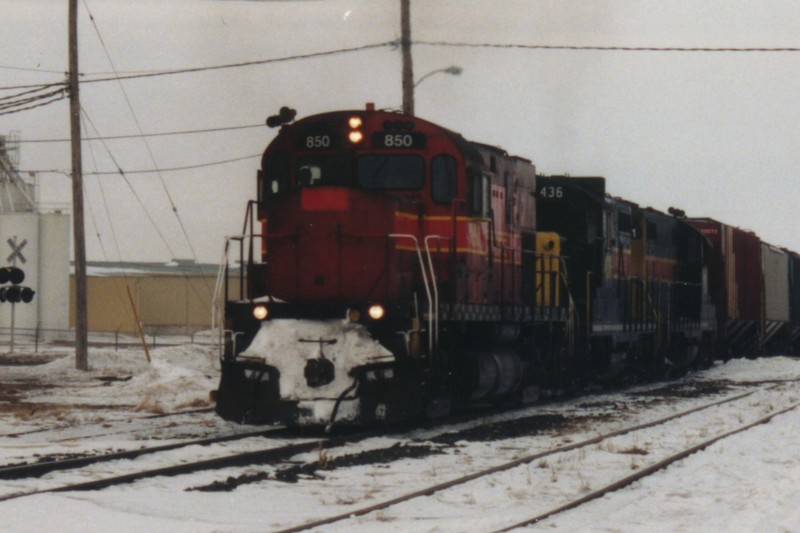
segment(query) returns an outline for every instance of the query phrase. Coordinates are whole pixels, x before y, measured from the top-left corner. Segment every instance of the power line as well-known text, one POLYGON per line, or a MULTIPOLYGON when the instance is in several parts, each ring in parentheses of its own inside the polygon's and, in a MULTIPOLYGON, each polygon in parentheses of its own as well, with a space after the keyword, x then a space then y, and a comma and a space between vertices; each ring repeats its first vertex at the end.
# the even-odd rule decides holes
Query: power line
POLYGON ((33 109, 51 104, 64 99, 65 97, 64 91, 60 91, 56 95, 52 97, 48 100, 44 100, 43 98, 38 99, 38 103, 33 103, 29 105, 6 110, 0 111, 0 116, 5 115, 16 113, 33 109))
POLYGON ((40 83, 36 84, 29 84, 6 86, 0 86, 0 91, 10 90, 33 89, 50 87, 59 86, 66 88, 68 84, 65 82, 53 82, 45 84, 40 83))
POLYGON ((33 89, 26 90, 9 96, 0 97, 0 115, 15 113, 43 106, 60 100, 65 97, 66 89, 60 85, 46 85, 33 89), (50 91, 53 87, 58 87, 50 91), (41 92, 48 90, 48 92, 41 92))
POLYGON ((82 83, 92 83, 146 78, 170 75, 204 72, 223 69, 238 68, 284 62, 316 58, 363 51, 380 48, 395 46, 397 41, 389 41, 380 43, 370 44, 360 46, 306 54, 301 54, 276 58, 218 65, 214 66, 198 67, 157 71, 141 74, 120 75, 116 76, 88 79, 83 80, 82 83))
MULTIPOLYGON (((193 258, 197 258, 195 250, 189 234, 181 217, 173 197, 164 179, 147 138, 142 136, 141 138, 153 166, 157 168, 156 173, 176 219, 191 252, 193 258)), ((95 19, 89 8, 87 1, 83 0, 84 6, 109 64, 111 68, 115 73, 119 87, 132 117, 140 134, 144 133, 143 128, 134 109, 131 101, 123 83, 119 79, 117 75, 117 69, 114 63, 95 19)))
POLYGON ((690 53, 795 53, 800 52, 800 47, 695 47, 621 46, 564 45, 525 44, 517 43, 479 43, 436 41, 413 41, 414 45, 443 47, 466 48, 524 49, 529 50, 554 50, 587 51, 634 52, 667 52, 690 53))
MULTIPOLYGON (((317 58, 363 51, 380 48, 396 46, 396 41, 385 41, 387 42, 376 43, 353 47, 274 58, 216 65, 201 67, 193 67, 151 71, 127 74, 119 72, 110 76, 84 79, 80 83, 94 83, 165 76, 237 68, 317 58)), ((13 90, 39 88, 44 84, 24 84, 26 85, 0 86, 0 90, 13 90)), ((80 77, 97 76, 97 73, 80 73, 80 77)), ((51 83, 46 86, 53 86, 57 85, 66 86, 66 83, 51 83)), ((0 67, 1 68, 13 68, 11 67, 0 67)))
MULTIPOLYGON (((167 168, 132 170, 123 171, 125 175, 146 174, 151 174, 163 172, 173 172, 197 169, 226 164, 261 157, 261 153, 250 155, 224 160, 204 163, 199 164, 167 168)), ((115 175, 120 174, 119 170, 115 171, 101 171, 86 174, 99 176, 106 175, 115 175)))
MULTIPOLYGON (((462 48, 484 48, 507 49, 589 51, 630 52, 714 53, 800 53, 800 47, 683 47, 595 45, 559 45, 512 43, 480 43, 413 40, 411 45, 462 48)), ((182 68, 126 74, 121 72, 117 75, 84 79, 81 83, 91 83, 165 76, 262 65, 323 57, 388 47, 397 48, 401 43, 397 40, 388 41, 347 48, 267 59, 199 67, 182 68)), ((0 90, 12 90, 40 88, 43 84, 29 84, 25 85, 0 86, 0 90)), ((52 83, 45 86, 65 86, 65 83, 52 83)), ((9 69, 26 70, 21 67, 0 67, 9 69)), ((91 74, 81 73, 82 77, 99 75, 97 73, 91 74)))
MULTIPOLYGON (((264 123, 257 124, 198 129, 194 130, 184 130, 164 132, 133 134, 99 137, 88 137, 81 139, 84 141, 97 141, 118 140, 147 137, 155 137, 184 135, 210 133, 248 129, 261 128, 265 127, 264 123)), ((69 138, 56 138, 52 139, 44 139, 20 140, 20 144, 47 143, 53 143, 70 142, 69 138)))
MULTIPOLYGON (((130 170, 124 171, 124 175, 151 174, 161 172, 176 172, 222 165, 262 157, 262 153, 233 158, 225 160, 221 160, 169 168, 148 169, 130 170)), ((70 175, 68 171, 53 169, 31 169, 27 170, 20 170, 21 173, 47 174, 49 173, 70 175)), ((118 175, 121 173, 120 169, 113 171, 103 171, 87 172, 83 175, 99 176, 118 175)), ((105 140, 99 136, 98 140, 105 140)))
POLYGON ((4 65, 0 65, 0 69, 7 70, 11 70, 27 72, 33 72, 49 74, 64 74, 64 71, 60 71, 43 69, 36 68, 22 67, 4 65))

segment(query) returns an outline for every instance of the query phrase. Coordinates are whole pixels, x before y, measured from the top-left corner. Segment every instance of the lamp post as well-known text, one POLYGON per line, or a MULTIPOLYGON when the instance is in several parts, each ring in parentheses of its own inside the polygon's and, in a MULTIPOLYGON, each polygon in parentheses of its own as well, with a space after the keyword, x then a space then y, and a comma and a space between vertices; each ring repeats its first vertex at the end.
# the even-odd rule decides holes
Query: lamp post
POLYGON ((426 79, 436 74, 441 73, 457 76, 463 72, 462 68, 455 65, 434 70, 425 74, 410 86, 409 90, 404 91, 404 97, 403 112, 410 115, 414 115, 414 89, 422 83, 426 79))
POLYGON ((434 70, 428 73, 423 76, 413 84, 414 89, 419 85, 426 79, 435 74, 440 73, 444 73, 456 76, 460 75, 464 71, 461 67, 454 65, 448 67, 434 70))

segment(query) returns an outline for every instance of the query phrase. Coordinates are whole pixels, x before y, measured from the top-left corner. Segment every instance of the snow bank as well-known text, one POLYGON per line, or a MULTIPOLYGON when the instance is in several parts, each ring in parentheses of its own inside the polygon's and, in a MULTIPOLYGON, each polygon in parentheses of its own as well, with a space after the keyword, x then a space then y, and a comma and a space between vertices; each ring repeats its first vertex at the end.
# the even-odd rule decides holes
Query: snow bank
POLYGON ((89 372, 76 370, 74 354, 65 355, 47 364, 15 369, 15 373, 27 380, 37 381, 44 386, 56 386, 30 400, 37 402, 61 403, 66 406, 85 404, 116 406, 131 405, 142 411, 159 413, 191 408, 211 406, 209 392, 218 386, 219 370, 214 349, 208 346, 191 344, 158 348, 150 351, 150 364, 143 350, 91 350, 89 356, 89 372))

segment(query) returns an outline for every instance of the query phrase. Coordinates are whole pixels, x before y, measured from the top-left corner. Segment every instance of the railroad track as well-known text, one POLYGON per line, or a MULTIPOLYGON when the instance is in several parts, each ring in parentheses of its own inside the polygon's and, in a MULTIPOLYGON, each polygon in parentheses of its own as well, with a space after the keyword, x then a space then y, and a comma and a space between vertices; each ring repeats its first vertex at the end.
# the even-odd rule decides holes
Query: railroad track
MULTIPOLYGON (((100 489, 157 476, 175 476, 198 471, 243 466, 256 464, 275 465, 293 458, 291 464, 281 469, 274 467, 267 476, 252 475, 252 468, 243 471, 250 473, 241 477, 252 477, 254 483, 269 479, 271 483, 282 479, 281 472, 292 469, 296 472, 304 472, 304 466, 311 465, 309 478, 315 478, 314 469, 319 467, 324 477, 328 476, 324 466, 309 463, 297 464, 298 454, 313 452, 315 457, 322 458, 330 449, 337 448, 336 454, 352 452, 346 445, 355 441, 363 440, 370 436, 386 436, 385 432, 370 432, 355 435, 322 439, 310 438, 302 442, 295 441, 283 446, 277 446, 231 454, 226 453, 224 456, 155 468, 142 468, 132 472, 130 464, 123 468, 111 467, 114 472, 129 471, 115 475, 101 475, 81 470, 71 477, 91 478, 77 483, 59 482, 60 478, 46 480, 46 487, 42 488, 42 483, 0 496, 0 501, 13 499, 36 494, 100 489)), ((576 442, 570 442, 554 448, 541 450, 494 465, 490 468, 480 469, 466 475, 454 476, 450 480, 427 486, 420 486, 420 475, 399 486, 412 487, 407 493, 392 497, 371 505, 357 508, 350 506, 343 512, 292 527, 286 527, 287 522, 277 523, 272 528, 284 527, 283 531, 301 531, 320 527, 337 522, 351 520, 355 517, 365 517, 370 513, 381 511, 391 513, 393 508, 398 509, 406 502, 425 496, 446 494, 470 483, 508 472, 527 464, 534 468, 531 463, 545 461, 549 458, 570 453, 580 453, 581 449, 596 445, 624 435, 671 422, 684 420, 692 415, 718 407, 729 405, 733 406, 739 401, 744 401, 754 395, 780 387, 790 386, 792 382, 779 382, 767 387, 728 397, 648 422, 628 426, 580 440, 574 437, 574 430, 564 438, 575 438, 576 442)), ((516 527, 521 524, 533 523, 546 517, 587 502, 600 496, 600 489, 593 492, 582 491, 578 498, 552 506, 551 510, 543 509, 534 516, 526 517, 512 517, 517 521, 511 526, 495 523, 491 529, 497 529, 501 527, 516 527)), ((602 484, 608 490, 613 490, 636 480, 630 476, 635 475, 640 478, 666 466, 661 459, 653 464, 641 467, 631 475, 629 468, 625 476, 621 476, 612 482, 602 484)), ((451 428, 429 430, 420 430, 413 433, 390 437, 390 442, 406 442, 422 433, 422 439, 436 440, 436 435, 447 435, 451 428)), ((708 438, 688 448, 684 447, 673 455, 694 453, 698 450, 710 445, 708 438)), ((368 446, 362 446, 358 449, 372 448, 375 453, 381 452, 380 445, 386 442, 382 439, 377 439, 368 446)), ((182 486, 180 490, 218 490, 199 487, 186 487, 187 483, 182 477, 177 483, 182 486)), ((66 462, 63 466, 69 470, 80 468, 87 465, 66 462)), ((776 416, 780 412, 796 407, 795 405, 775 410, 769 414, 769 418, 776 416)), ((592 408, 584 409, 573 406, 565 409, 583 411, 582 416, 588 411, 597 412, 592 408)), ((508 449, 505 442, 491 443, 498 450, 508 449)), ((716 437, 717 440, 730 436, 732 430, 727 430, 716 437)), ((201 439, 190 444, 201 444, 214 439, 201 439)), ((142 454, 142 450, 133 450, 131 458, 142 454)), ((747 424, 748 427, 766 421, 760 420, 747 424)), ((320 490, 333 492, 337 489, 327 489, 321 485, 320 490)), ((153 447, 154 451, 167 451, 162 447, 153 447)), ((113 457, 112 453, 107 461, 126 457, 113 457)), ((43 472, 48 471, 47 466, 39 467, 31 465, 35 468, 43 468, 43 472)), ((232 440, 245 437, 236 435, 229 438, 232 440)), ((326 457, 332 464, 337 458, 326 457)), ((509 514, 507 523, 514 522, 509 514)), ((465 430, 456 429, 458 435, 465 430)), ((483 431, 482 426, 478 426, 477 431, 483 431)), ((258 436, 264 432, 252 432, 258 436)), ((455 442, 446 439, 440 442, 455 442)), ((5 477, 0 469, 0 478, 5 477)), ((474 427, 465 431, 475 431, 474 427)), ((17 477, 8 472, 9 477, 17 477)), ((529 443, 534 441, 528 436, 529 443)), ((467 428, 475 424, 466 424, 467 428)), ((498 458, 503 455, 498 451, 498 458)), ((393 462, 393 458, 385 462, 393 462)), ((596 486, 601 485, 591 482, 596 486)), ((220 490, 226 490, 223 486, 220 490)))
POLYGON ((134 459, 142 456, 174 450, 191 446, 206 446, 217 443, 221 443, 253 437, 265 437, 270 433, 269 429, 258 431, 198 439, 194 439, 170 444, 146 447, 130 450, 58 460, 45 461, 27 464, 0 467, 0 479, 8 480, 42 476, 50 472, 71 470, 84 467, 89 465, 118 460, 134 459))
MULTIPOLYGON (((128 473, 111 476, 99 476, 92 480, 78 483, 56 484, 47 488, 22 490, 0 495, 0 502, 39 494, 59 492, 96 490, 159 476, 175 476, 199 471, 241 466, 273 463, 285 460, 297 454, 340 446, 378 434, 376 431, 356 434, 318 439, 305 439, 301 441, 249 451, 230 453, 208 459, 187 462, 183 461, 167 466, 133 471, 128 473)), ((165 445, 79 458, 15 466, 0 469, 0 479, 15 480, 39 477, 50 472, 73 470, 96 464, 118 460, 131 460, 141 456, 167 452, 191 446, 204 446, 255 437, 267 437, 283 432, 285 428, 274 429, 187 441, 165 445)))
MULTIPOLYGON (((662 427, 662 433, 667 434, 681 431, 673 426, 687 424, 687 420, 711 409, 726 408, 735 412, 736 404, 759 393, 783 386, 777 383, 765 389, 751 391, 708 403, 654 420, 609 431, 592 437, 523 456, 438 483, 416 488, 411 491, 383 501, 358 508, 350 507, 344 512, 279 530, 280 533, 291 533, 320 528, 339 522, 348 521, 373 513, 382 512, 381 520, 392 522, 386 512, 418 499, 462 488, 470 483, 508 473, 523 466, 535 463, 544 464, 566 454, 579 454, 583 450, 592 446, 599 446, 623 436, 636 434, 653 428, 662 427)), ((544 519, 577 507, 648 476, 719 441, 768 422, 774 417, 800 407, 800 401, 776 409, 756 420, 741 423, 732 428, 727 428, 713 436, 693 440, 692 444, 679 447, 666 456, 646 465, 637 466, 632 474, 630 465, 622 468, 626 473, 602 484, 601 488, 589 491, 588 480, 575 497, 562 499, 560 503, 523 517, 505 520, 507 525, 493 526, 486 529, 501 532, 536 523, 544 519)), ((536 495, 534 486, 532 495, 536 495)), ((358 524, 353 524, 356 531, 358 524)), ((462 520, 470 520, 466 516, 462 520)))

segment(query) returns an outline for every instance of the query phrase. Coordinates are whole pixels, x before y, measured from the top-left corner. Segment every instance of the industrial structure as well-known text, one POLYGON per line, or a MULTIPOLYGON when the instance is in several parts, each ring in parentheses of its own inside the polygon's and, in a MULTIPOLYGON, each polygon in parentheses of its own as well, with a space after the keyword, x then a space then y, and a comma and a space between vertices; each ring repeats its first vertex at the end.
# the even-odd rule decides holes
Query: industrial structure
POLYGON ((69 280, 70 214, 61 209, 46 211, 40 208, 37 201, 35 175, 24 177, 17 171, 19 160, 19 133, 0 137, 0 267, 17 267, 25 273, 24 285, 35 290, 35 297, 28 303, 13 303, 0 301, 0 335, 8 335, 13 328, 24 330, 39 329, 43 331, 63 330, 69 327, 69 280))
MULTIPOLYGON (((217 281, 218 265, 197 263, 191 260, 174 260, 168 263, 91 261, 87 263, 88 328, 91 332, 137 334, 137 319, 145 334, 172 335, 191 335, 196 332, 210 329, 214 288, 217 281)), ((74 313, 75 284, 74 280, 71 286, 70 327, 75 326, 74 313)), ((237 295, 236 286, 230 290, 237 295)), ((234 279, 238 279, 235 268, 234 279)))

